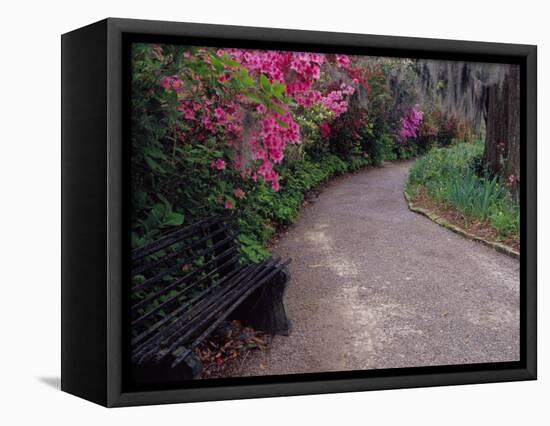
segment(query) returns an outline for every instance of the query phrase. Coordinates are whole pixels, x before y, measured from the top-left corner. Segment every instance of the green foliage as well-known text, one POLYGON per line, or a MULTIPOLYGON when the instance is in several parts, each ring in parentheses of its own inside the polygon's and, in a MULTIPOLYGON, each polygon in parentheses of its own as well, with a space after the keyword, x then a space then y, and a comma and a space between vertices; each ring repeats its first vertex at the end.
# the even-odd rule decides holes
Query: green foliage
POLYGON ((483 145, 480 141, 476 143, 462 143, 446 148, 439 148, 433 149, 425 156, 417 160, 412 167, 409 174, 406 190, 412 195, 418 186, 425 188, 428 196, 436 201, 451 205, 464 215, 466 219, 488 220, 498 233, 503 237, 515 237, 519 235, 519 209, 518 202, 511 199, 506 186, 496 177, 492 178, 480 171, 479 165, 483 152, 483 145))
POLYGON ((401 143, 396 146, 395 150, 396 154, 394 155, 398 158, 405 159, 410 159, 416 157, 419 153, 417 145, 406 142, 405 143, 401 143))
MULTIPOLYGON (((325 122, 332 117, 332 113, 323 106, 317 103, 310 108, 301 110, 300 113, 295 115, 295 119, 300 128, 302 143, 298 146, 301 148, 301 152, 306 154, 311 158, 315 159, 319 158, 328 152, 328 141, 322 138, 319 127, 321 123, 325 122)), ((290 146, 286 149, 294 149, 295 147, 290 146)), ((292 162, 292 156, 289 161, 292 162)), ((300 159, 304 158, 303 154, 300 159)), ((285 158, 289 158, 287 154, 285 158)))
POLYGON ((493 226, 501 235, 518 235, 520 223, 519 222, 520 215, 519 210, 519 206, 517 203, 513 203, 510 208, 507 202, 501 200, 500 202, 505 204, 496 209, 490 216, 490 219, 493 226))
POLYGON ((378 166, 382 165, 384 161, 389 160, 387 161, 395 160, 397 157, 394 151, 394 140, 384 123, 379 120, 370 120, 370 119, 363 123, 359 131, 361 138, 361 142, 362 148, 367 154, 371 164, 378 166))

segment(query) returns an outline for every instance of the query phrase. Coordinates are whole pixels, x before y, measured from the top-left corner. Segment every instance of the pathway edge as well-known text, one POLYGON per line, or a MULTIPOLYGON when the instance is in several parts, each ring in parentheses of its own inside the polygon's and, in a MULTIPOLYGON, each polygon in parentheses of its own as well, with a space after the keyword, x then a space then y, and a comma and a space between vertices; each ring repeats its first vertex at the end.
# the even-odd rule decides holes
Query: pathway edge
POLYGON ((428 218, 439 225, 468 239, 480 242, 481 243, 496 250, 501 253, 520 260, 520 254, 518 251, 514 250, 509 247, 499 243, 487 240, 483 238, 470 233, 462 228, 449 222, 445 219, 426 209, 415 206, 407 192, 403 190, 403 194, 408 206, 409 210, 413 212, 424 216, 428 218))

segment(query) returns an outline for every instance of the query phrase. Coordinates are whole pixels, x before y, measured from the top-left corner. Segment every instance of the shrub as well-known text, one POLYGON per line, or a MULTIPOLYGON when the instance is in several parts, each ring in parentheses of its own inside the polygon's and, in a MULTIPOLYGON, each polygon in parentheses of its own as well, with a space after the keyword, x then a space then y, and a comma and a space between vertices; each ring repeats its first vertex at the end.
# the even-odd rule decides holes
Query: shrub
POLYGON ((388 132, 383 132, 380 137, 376 138, 372 138, 370 143, 367 149, 370 158, 373 164, 378 166, 382 165, 384 161, 389 161, 397 159, 397 155, 394 151, 394 142, 392 137, 388 132))

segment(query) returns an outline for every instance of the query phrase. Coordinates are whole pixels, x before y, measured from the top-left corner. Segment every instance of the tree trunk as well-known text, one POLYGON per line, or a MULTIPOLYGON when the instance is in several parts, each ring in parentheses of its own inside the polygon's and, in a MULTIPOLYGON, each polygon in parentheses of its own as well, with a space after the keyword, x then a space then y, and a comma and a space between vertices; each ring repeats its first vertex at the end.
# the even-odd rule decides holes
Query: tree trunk
POLYGON ((519 66, 511 65, 506 76, 501 84, 493 84, 487 90, 486 140, 484 157, 488 170, 494 175, 500 175, 510 184, 511 190, 515 193, 519 188, 520 162, 520 99, 519 66))

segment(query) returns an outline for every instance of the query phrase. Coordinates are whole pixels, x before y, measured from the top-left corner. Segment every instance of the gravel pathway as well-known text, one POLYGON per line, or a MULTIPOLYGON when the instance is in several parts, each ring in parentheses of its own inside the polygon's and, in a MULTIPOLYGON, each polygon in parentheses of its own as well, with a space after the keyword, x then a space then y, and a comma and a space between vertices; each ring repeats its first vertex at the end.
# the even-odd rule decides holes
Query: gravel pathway
POLYGON ((291 227, 273 250, 280 255, 292 258, 291 279, 285 292, 285 306, 292 325, 290 337, 276 336, 267 352, 249 357, 239 375, 267 375, 506 361, 519 360, 519 262, 480 244, 463 238, 408 210, 402 192, 410 162, 401 162, 363 171, 336 181, 323 192, 312 206, 304 210, 297 224, 291 227))

